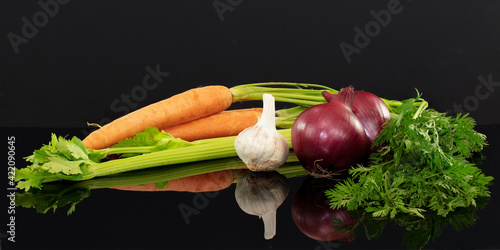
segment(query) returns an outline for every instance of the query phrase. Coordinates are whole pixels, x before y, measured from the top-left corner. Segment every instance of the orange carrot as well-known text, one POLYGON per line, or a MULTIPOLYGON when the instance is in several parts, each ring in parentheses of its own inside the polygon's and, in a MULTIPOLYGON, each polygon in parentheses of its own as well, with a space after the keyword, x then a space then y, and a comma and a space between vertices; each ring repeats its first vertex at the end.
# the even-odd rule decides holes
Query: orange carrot
POLYGON ((154 127, 163 128, 184 123, 206 117, 220 112, 228 108, 233 103, 233 97, 231 92, 227 87, 215 85, 192 89, 147 106, 121 117, 105 125, 88 135, 83 141, 84 145, 88 148, 95 149, 100 149, 109 147, 124 139, 131 137, 142 131, 147 127, 154 127))
POLYGON ((190 141, 212 138, 237 135, 246 128, 250 127, 256 124, 262 113, 262 108, 252 108, 248 109, 232 110, 225 111, 203 118, 189 122, 164 128, 163 130, 175 137, 190 141))
POLYGON ((113 189, 128 191, 173 191, 196 192, 209 192, 216 191, 224 189, 228 187, 232 184, 233 180, 233 174, 232 170, 223 170, 220 171, 203 174, 192 176, 171 180, 169 181, 164 189, 157 188, 154 183, 144 184, 146 185, 136 185, 126 186, 110 187, 113 189))

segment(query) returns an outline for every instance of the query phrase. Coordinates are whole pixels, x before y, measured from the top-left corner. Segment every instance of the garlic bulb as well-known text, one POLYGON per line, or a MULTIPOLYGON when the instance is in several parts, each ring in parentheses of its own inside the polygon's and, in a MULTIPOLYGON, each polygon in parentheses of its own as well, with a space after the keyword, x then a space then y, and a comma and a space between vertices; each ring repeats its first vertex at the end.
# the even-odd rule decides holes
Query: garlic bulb
POLYGON ((255 125, 240 132, 235 141, 235 149, 239 157, 247 166, 251 171, 272 171, 284 164, 288 156, 289 150, 288 144, 285 138, 280 134, 278 132, 275 125, 275 106, 274 97, 269 94, 263 94, 263 111, 261 116, 255 125))
POLYGON ((248 171, 248 173, 244 174, 238 181, 236 186, 235 195, 236 200, 239 206, 245 213, 258 216, 263 219, 264 227, 264 239, 272 239, 276 233, 276 212, 278 207, 283 203, 289 192, 289 188, 288 179, 284 176, 275 171, 269 172, 254 172, 248 171))

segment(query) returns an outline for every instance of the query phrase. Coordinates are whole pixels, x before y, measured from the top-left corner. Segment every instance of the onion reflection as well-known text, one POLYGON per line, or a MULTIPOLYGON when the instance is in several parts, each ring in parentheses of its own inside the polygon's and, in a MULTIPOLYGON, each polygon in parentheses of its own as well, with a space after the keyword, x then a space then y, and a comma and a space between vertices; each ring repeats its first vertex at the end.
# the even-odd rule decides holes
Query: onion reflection
POLYGON ((329 179, 315 178, 308 175, 301 185, 294 196, 292 204, 292 218, 300 231, 310 238, 320 241, 326 241, 339 240, 349 242, 354 240, 353 230, 348 230, 352 228, 358 223, 358 219, 348 214, 346 209, 330 209, 327 198, 325 195, 326 190, 333 188, 336 182, 329 179))

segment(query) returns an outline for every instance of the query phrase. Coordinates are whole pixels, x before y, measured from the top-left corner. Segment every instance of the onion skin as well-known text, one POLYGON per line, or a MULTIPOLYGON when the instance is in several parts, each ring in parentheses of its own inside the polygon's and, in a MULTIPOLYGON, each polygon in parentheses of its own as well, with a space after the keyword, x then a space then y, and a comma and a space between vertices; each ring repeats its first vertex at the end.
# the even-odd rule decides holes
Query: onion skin
POLYGON ((330 95, 327 91, 323 94, 328 103, 313 106, 303 111, 297 118, 292 127, 291 140, 294 151, 303 166, 309 173, 319 175, 325 175, 325 171, 337 170, 341 170, 349 168, 364 158, 367 151, 366 135, 362 123, 352 111, 351 107, 354 99, 354 91, 352 86, 343 89, 338 95, 330 95))
POLYGON ((299 230, 309 238, 320 241, 326 241, 339 240, 349 242, 354 241, 353 230, 349 233, 335 229, 334 226, 338 226, 333 223, 332 219, 339 219, 342 224, 349 227, 358 225, 359 221, 358 219, 348 214, 346 209, 332 209, 328 206, 325 191, 333 187, 337 183, 328 179, 315 178, 309 175, 303 182, 295 194, 292 203, 292 217, 299 230))
POLYGON ((385 122, 392 118, 389 110, 385 103, 377 96, 369 92, 363 91, 355 91, 355 97, 353 101, 352 111, 358 118, 361 122, 364 128, 366 134, 368 146, 371 149, 372 144, 374 140, 378 135, 382 129, 385 122))

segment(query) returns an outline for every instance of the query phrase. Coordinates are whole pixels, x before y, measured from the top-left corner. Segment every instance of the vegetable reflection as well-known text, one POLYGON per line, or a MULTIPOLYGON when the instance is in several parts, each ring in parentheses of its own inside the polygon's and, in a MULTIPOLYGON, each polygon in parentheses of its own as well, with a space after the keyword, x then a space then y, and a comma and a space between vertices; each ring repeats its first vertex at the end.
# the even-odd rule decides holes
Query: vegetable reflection
POLYGON ((197 174, 203 175, 208 173, 224 171, 242 166, 242 162, 236 157, 226 159, 199 162, 192 164, 181 164, 173 166, 167 166, 124 173, 77 182, 64 181, 60 182, 48 183, 40 189, 34 189, 16 194, 17 205, 28 208, 34 208, 40 213, 45 213, 51 209, 55 212, 56 209, 69 205, 68 215, 75 211, 75 206, 84 199, 90 196, 90 190, 99 189, 116 188, 122 186, 128 187, 153 184, 155 188, 164 189, 170 181, 183 178, 191 178, 197 174))
POLYGON ((381 236, 384 228, 392 221, 401 228, 405 230, 404 236, 401 243, 410 249, 423 249, 432 239, 433 241, 441 234, 443 230, 449 227, 456 231, 461 231, 462 229, 474 226, 477 219, 477 212, 488 204, 488 198, 481 198, 477 200, 476 206, 462 207, 448 213, 446 217, 441 216, 435 211, 428 211, 423 213, 424 218, 408 214, 397 214, 394 218, 380 217, 373 217, 372 213, 368 213, 360 210, 350 211, 350 214, 358 218, 362 218, 359 224, 354 228, 343 227, 338 229, 358 235, 363 229, 368 239, 373 239, 381 236))
POLYGON ((194 192, 192 193, 203 192, 213 192, 222 190, 229 187, 233 182, 233 170, 222 170, 213 172, 180 178, 158 183, 150 183, 139 185, 132 185, 112 187, 110 188, 125 191, 140 191, 144 192, 163 191, 194 192))
POLYGON ((372 213, 361 210, 332 209, 328 204, 328 199, 325 194, 325 190, 335 187, 339 182, 330 179, 316 178, 310 176, 306 177, 294 196, 292 204, 292 217, 299 230, 310 238, 320 241, 330 241, 337 240, 345 242, 350 242, 355 240, 363 230, 366 235, 366 238, 370 240, 381 236, 385 227, 392 222, 404 230, 404 236, 401 243, 410 249, 421 249, 427 245, 431 240, 434 240, 441 235, 442 231, 449 227, 456 231, 461 231, 463 228, 472 227, 475 223, 477 219, 477 212, 486 206, 489 198, 482 197, 478 199, 475 206, 462 207, 458 208, 444 216, 440 215, 437 211, 427 211, 422 213, 423 217, 416 216, 411 214, 399 213, 392 218, 388 217, 374 217, 372 213))
MULTIPOLYGON (((170 187, 177 182, 176 189, 170 191, 179 191, 200 192, 215 188, 221 190, 228 187, 237 180, 241 176, 242 172, 241 168, 246 165, 237 157, 223 159, 206 161, 194 163, 180 164, 124 173, 77 182, 67 181, 54 182, 45 184, 43 188, 16 193, 16 205, 28 208, 34 208, 39 213, 45 213, 51 209, 55 212, 59 208, 69 206, 68 215, 74 212, 77 204, 91 195, 91 190, 112 188, 119 189, 135 189, 136 191, 169 190, 169 183, 172 182, 170 187), (184 182, 190 179, 201 182, 196 187, 186 186, 184 182), (217 179, 221 176, 225 178, 217 179)), ((288 178, 296 176, 301 176, 307 174, 291 151, 286 163, 278 171, 288 178)))
POLYGON ((343 229, 350 229, 359 223, 357 218, 348 214, 346 209, 331 209, 328 204, 328 200, 324 192, 333 187, 337 182, 330 179, 316 178, 308 175, 304 180, 294 196, 292 204, 292 217, 296 225, 300 231, 310 238, 320 241, 327 241, 338 240, 346 242, 350 242, 354 240, 352 231, 343 229))
POLYGON ((289 192, 289 186, 288 179, 284 176, 275 171, 269 172, 255 172, 247 171, 238 181, 236 186, 235 195, 236 200, 240 208, 247 214, 259 216, 263 221, 265 230, 264 235, 265 239, 272 239, 276 233, 276 211, 286 198, 289 192))
POLYGON ((21 193, 16 193, 16 206, 21 206, 27 208, 35 208, 37 213, 45 213, 52 209, 54 213, 57 208, 64 207, 69 205, 70 207, 67 212, 68 215, 74 212, 77 204, 86 198, 90 196, 90 188, 86 187, 81 187, 81 185, 69 185, 65 183, 50 183, 52 184, 46 185, 41 189, 33 189, 29 191, 21 193))

